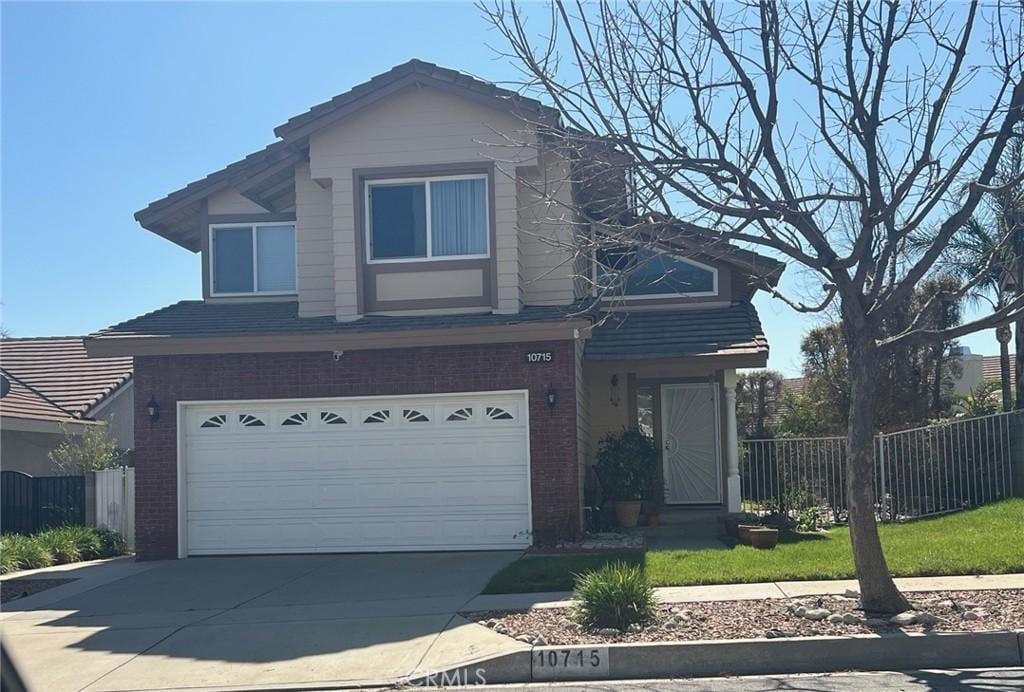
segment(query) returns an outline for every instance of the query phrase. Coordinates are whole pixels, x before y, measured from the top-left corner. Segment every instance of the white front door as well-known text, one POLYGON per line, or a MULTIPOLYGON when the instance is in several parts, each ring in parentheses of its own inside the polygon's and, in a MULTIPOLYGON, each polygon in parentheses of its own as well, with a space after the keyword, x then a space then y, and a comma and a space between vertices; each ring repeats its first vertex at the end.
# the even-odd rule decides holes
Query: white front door
POLYGON ((666 504, 700 504, 721 502, 721 472, 718 386, 714 383, 684 383, 661 385, 661 433, 665 500, 666 504))
POLYGON ((386 397, 206 402, 181 404, 179 419, 182 445, 179 478, 182 556, 214 554, 505 549, 526 548, 530 541, 529 427, 525 392, 386 397))

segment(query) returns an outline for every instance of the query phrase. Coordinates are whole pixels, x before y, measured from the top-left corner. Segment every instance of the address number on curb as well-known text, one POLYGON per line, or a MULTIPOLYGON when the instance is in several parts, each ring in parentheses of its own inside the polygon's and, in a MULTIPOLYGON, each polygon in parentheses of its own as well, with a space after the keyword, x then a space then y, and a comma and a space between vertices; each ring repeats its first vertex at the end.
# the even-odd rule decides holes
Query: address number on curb
POLYGON ((585 648, 535 648, 532 653, 532 676, 534 680, 548 680, 592 678, 607 678, 609 671, 608 647, 585 648))

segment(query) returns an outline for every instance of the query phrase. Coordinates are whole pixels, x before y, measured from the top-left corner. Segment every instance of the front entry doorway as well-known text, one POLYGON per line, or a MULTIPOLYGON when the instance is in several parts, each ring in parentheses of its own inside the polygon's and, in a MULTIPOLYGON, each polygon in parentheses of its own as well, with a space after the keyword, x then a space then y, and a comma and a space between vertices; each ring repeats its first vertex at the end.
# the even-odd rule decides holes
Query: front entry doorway
POLYGON ((663 470, 665 503, 669 505, 718 504, 722 502, 721 457, 721 440, 719 418, 719 400, 717 383, 697 383, 661 384, 661 400, 660 441, 663 470))

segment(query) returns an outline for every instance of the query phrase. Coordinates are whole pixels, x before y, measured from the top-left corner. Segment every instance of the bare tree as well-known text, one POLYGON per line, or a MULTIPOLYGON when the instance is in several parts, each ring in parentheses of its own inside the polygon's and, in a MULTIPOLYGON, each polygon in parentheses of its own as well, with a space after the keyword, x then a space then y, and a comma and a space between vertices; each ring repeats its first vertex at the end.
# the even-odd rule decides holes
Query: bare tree
MULTIPOLYGON (((788 296, 762 276, 763 288, 802 313, 830 310, 840 316, 851 368, 847 485, 854 559, 865 610, 892 613, 909 607, 889 575, 876 526, 872 471, 872 420, 880 359, 907 344, 946 341, 1024 317, 1024 295, 983 317, 954 327, 934 328, 923 318, 935 306, 925 305, 902 333, 884 334, 881 325, 929 275, 952 237, 966 223, 983 198, 1019 181, 996 180, 997 165, 1024 113, 1020 4, 970 5, 866 0, 784 4, 697 2, 551 5, 545 12, 499 1, 482 9, 509 46, 502 51, 523 69, 523 88, 552 104, 559 115, 541 124, 549 141, 573 153, 578 186, 622 178, 628 202, 615 211, 611 193, 603 206, 586 196, 571 212, 588 231, 577 234, 575 257, 601 260, 605 274, 620 275, 670 250, 730 252, 737 245, 763 249, 801 268, 821 289, 788 296), (625 245, 648 251, 620 264, 606 256, 625 245), (601 146, 617 155, 594 156, 601 146), (930 240, 911 248, 910 237, 930 240)), ((966 295, 989 274, 985 270, 965 280, 955 296, 936 294, 936 302, 966 295)), ((616 282, 597 279, 597 291, 611 290, 616 282)), ((593 281, 593 273, 583 269, 580 281, 593 281)))

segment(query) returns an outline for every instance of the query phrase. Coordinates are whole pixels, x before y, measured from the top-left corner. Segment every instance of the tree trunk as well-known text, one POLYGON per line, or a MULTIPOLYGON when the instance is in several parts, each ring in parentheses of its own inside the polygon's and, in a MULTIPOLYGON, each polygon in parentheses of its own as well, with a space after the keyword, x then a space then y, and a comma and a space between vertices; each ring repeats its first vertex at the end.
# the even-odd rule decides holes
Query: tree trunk
POLYGON ((847 501, 849 512, 849 524, 855 568, 860 587, 862 609, 868 612, 895 614, 909 609, 909 603, 897 588, 889 572, 881 544, 875 516, 875 498, 873 477, 874 461, 874 414, 876 405, 879 373, 877 351, 873 343, 861 339, 848 338, 848 353, 850 361, 851 395, 847 441, 847 501))
POLYGON ((1010 363, 1009 344, 1000 340, 1000 374, 1002 398, 1002 411, 1007 412, 1013 410, 1013 401, 1012 388, 1010 374, 1010 363))

